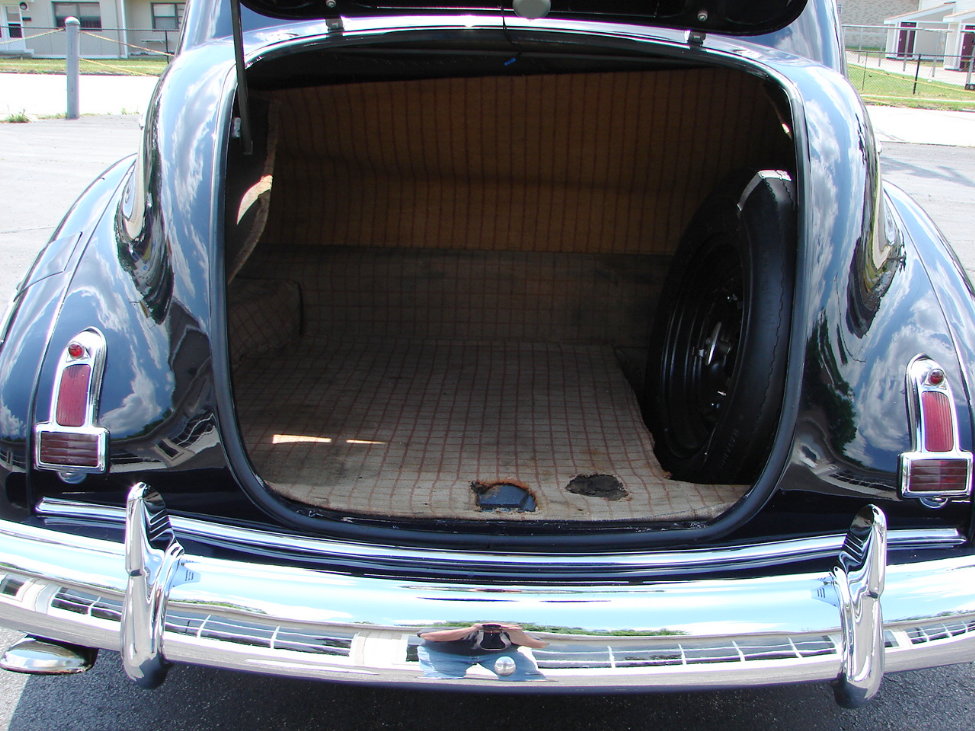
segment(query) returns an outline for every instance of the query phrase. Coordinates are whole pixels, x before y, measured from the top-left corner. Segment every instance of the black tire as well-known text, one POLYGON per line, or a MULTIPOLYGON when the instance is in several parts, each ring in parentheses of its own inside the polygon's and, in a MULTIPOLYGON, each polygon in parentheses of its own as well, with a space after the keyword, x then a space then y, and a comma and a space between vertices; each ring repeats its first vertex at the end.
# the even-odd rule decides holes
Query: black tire
POLYGON ((792 301, 796 239, 794 188, 788 175, 777 170, 733 176, 708 197, 693 218, 678 248, 661 296, 651 342, 647 384, 647 421, 654 435, 657 457, 674 478, 699 483, 744 483, 753 481, 765 464, 778 421, 784 388, 792 301))

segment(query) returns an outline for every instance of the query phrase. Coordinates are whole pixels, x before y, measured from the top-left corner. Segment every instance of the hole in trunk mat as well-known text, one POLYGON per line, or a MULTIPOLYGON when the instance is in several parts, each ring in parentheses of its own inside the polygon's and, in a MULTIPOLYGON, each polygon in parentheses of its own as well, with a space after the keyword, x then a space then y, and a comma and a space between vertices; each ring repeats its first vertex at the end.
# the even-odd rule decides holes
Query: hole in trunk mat
MULTIPOLYGON (((340 512, 388 517, 518 521, 547 520, 566 521, 698 520, 716 517, 734 504, 749 488, 741 485, 701 485, 671 480, 657 461, 634 394, 609 346, 515 343, 457 340, 375 338, 318 339, 276 354, 245 359, 233 373, 239 420, 252 465, 273 490, 291 500, 340 512), (531 486, 537 504, 535 512, 479 510, 471 490, 471 475, 505 475, 501 482, 531 486), (594 499, 565 489, 578 476, 606 476, 626 485, 627 499, 594 499)), ((589 492, 615 493, 600 480, 590 480, 589 492)))
POLYGON ((476 481, 471 484, 471 488, 474 492, 477 505, 482 511, 503 511, 533 512, 536 508, 536 502, 530 490, 524 486, 505 481, 486 483, 476 481))
POLYGON ((589 475, 579 475, 572 479, 566 487, 569 492, 585 496, 601 498, 613 501, 620 500, 627 497, 628 493, 618 478, 611 475, 601 474, 593 474, 589 475))

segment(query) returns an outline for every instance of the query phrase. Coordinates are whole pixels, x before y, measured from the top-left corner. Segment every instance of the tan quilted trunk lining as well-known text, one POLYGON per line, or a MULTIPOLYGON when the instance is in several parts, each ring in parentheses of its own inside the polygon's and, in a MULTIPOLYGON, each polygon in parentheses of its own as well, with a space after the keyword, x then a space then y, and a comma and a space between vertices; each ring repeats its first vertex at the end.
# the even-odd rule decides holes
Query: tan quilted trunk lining
POLYGON ((274 256, 254 257, 244 274, 271 276, 271 280, 236 279, 232 288, 242 324, 235 327, 231 351, 242 356, 234 377, 244 441, 256 470, 279 493, 295 501, 343 512, 398 517, 564 520, 707 519, 722 513, 746 491, 743 486, 705 486, 671 481, 658 464, 634 392, 620 364, 631 357, 631 378, 641 377, 649 304, 656 296, 665 264, 658 257, 500 252, 403 251, 352 247, 277 247, 274 256), (470 486, 507 480, 528 487, 536 499, 537 509, 530 513, 479 512, 470 486), (564 489, 575 476, 607 473, 620 480, 629 495, 622 501, 576 495, 564 489), (281 336, 297 329, 289 295, 299 281, 305 311, 304 336, 282 348, 281 336), (613 323, 613 344, 606 342, 606 323, 613 323))
MULTIPOLYGON (((356 83, 264 93, 276 134, 267 147, 275 159, 267 220, 259 243, 232 286, 231 341, 240 425, 254 468, 281 496, 344 513, 394 517, 530 520, 706 520, 725 512, 748 488, 672 482, 657 464, 632 386, 641 382, 650 325, 670 256, 695 209, 717 182, 736 169, 788 167, 789 143, 757 79, 726 70, 692 70, 356 83), (478 512, 470 485, 512 480, 529 488, 539 503, 534 513, 478 512), (622 501, 579 495, 565 489, 574 476, 613 474, 628 492, 622 501)), ((243 240, 256 240, 255 232, 238 231, 243 240)))
POLYGON ((299 502, 345 512, 396 517, 557 520, 702 519, 719 515, 744 494, 744 486, 704 486, 668 480, 653 455, 651 438, 643 424, 634 395, 608 347, 547 344, 507 344, 449 340, 395 340, 379 339, 327 342, 245 362, 238 372, 238 400, 249 453, 262 476, 282 495, 299 502), (528 486, 538 502, 535 513, 478 512, 470 483, 501 481, 528 486), (574 476, 609 473, 621 481, 629 496, 619 501, 573 494, 565 489, 574 476))

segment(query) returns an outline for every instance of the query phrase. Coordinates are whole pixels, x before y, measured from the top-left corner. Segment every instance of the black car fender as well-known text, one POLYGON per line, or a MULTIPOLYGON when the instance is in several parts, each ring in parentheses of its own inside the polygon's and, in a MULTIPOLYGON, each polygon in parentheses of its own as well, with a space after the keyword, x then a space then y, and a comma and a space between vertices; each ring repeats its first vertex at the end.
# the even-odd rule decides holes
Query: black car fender
POLYGON ((0 496, 0 515, 19 515, 26 505, 29 486, 26 478, 31 459, 32 424, 47 418, 47 412, 36 410, 36 392, 51 389, 51 382, 43 379, 43 367, 52 334, 62 310, 65 290, 96 233, 132 164, 131 155, 111 166, 87 187, 61 221, 18 288, 9 309, 0 349, 0 482, 5 487, 0 496))

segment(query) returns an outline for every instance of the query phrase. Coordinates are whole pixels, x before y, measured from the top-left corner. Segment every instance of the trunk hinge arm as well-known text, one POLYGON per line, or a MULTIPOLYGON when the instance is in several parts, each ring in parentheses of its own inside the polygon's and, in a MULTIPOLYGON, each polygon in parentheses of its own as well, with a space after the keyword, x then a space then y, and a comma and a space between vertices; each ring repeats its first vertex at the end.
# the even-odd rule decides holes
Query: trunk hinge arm
MULTIPOLYGON (((706 31, 699 29, 693 29, 688 32, 687 40, 688 46, 695 46, 699 47, 703 45, 706 38, 706 31)), ((704 24, 708 22, 710 15, 709 11, 705 8, 701 8, 696 15, 696 19, 699 23, 704 24)))
POLYGON ((253 144, 249 114, 248 91, 245 69, 243 38, 240 7, 240 0, 231 0, 230 4, 231 10, 235 64, 237 83, 237 98, 239 130, 235 124, 234 135, 240 138, 244 155, 250 155, 253 151, 253 144))
POLYGON ((324 4, 325 8, 323 14, 328 30, 331 31, 340 32, 344 30, 344 24, 340 12, 338 0, 325 0, 324 4))

